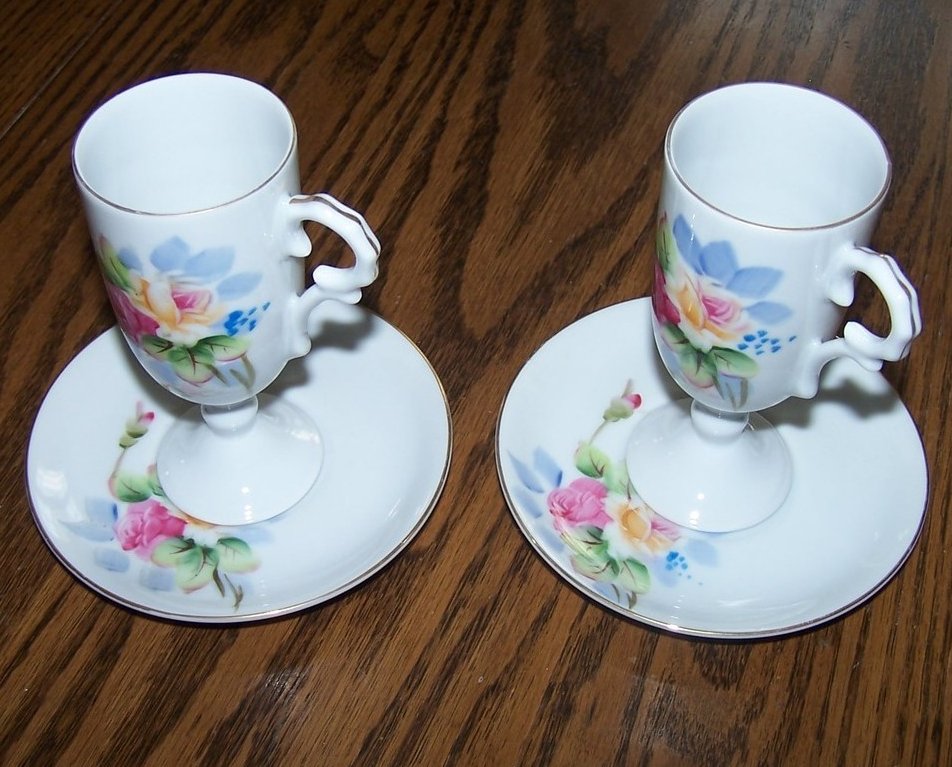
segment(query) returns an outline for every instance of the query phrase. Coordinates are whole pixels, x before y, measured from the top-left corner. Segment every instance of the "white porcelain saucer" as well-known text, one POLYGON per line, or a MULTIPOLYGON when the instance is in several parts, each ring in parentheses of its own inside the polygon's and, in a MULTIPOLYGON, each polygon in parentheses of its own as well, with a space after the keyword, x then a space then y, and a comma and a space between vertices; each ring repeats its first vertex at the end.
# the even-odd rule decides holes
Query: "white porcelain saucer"
POLYGON ((654 408, 682 397, 659 362, 650 329, 650 299, 637 299, 597 311, 562 330, 539 349, 518 374, 503 405, 497 428, 497 465, 505 497, 523 534, 559 575, 590 598, 634 620, 680 634, 731 639, 777 636, 810 628, 841 615, 872 597, 898 570, 915 544, 925 513, 927 474, 922 442, 907 410, 884 378, 845 360, 831 363, 824 372, 820 393, 813 401, 792 399, 763 413, 779 430, 793 455, 794 483, 787 501, 771 518, 745 531, 717 534, 701 533, 677 527, 648 509, 628 487, 625 460, 627 442, 637 421, 654 408))
MULTIPOLYGON (((34 424, 28 455, 28 486, 36 523, 50 548, 71 572, 97 592, 125 606, 155 616, 196 623, 242 622, 270 618, 316 605, 357 586, 394 558, 422 528, 444 485, 450 461, 451 427, 446 398, 436 374, 413 343, 382 319, 363 309, 328 302, 317 310, 315 348, 306 357, 291 362, 268 391, 306 410, 320 429, 326 451, 320 476, 305 498, 281 516, 253 525, 224 528, 181 519, 164 499, 151 471, 160 437, 189 404, 165 393, 137 367, 115 327, 96 339, 67 366, 47 394, 34 424)), ((262 460, 280 461, 282 457, 262 455, 262 460)))

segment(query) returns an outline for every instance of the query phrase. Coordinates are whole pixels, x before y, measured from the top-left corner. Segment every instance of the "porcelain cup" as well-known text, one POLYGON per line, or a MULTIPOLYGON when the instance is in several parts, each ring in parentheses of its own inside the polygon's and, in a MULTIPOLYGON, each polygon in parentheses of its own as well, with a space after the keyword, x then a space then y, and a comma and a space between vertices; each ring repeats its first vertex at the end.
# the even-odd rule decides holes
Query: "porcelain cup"
POLYGON ((836 357, 850 357, 869 370, 879 370, 883 361, 903 358, 921 326, 916 293, 892 257, 870 250, 871 237, 890 183, 891 165, 883 141, 868 122, 844 104, 810 89, 775 83, 748 83, 720 88, 689 103, 676 116, 667 131, 657 236, 657 260, 653 298, 653 327, 658 348, 669 372, 690 397, 716 411, 737 413, 761 410, 792 396, 813 397, 822 365, 836 357), (884 298, 892 327, 882 338, 852 320, 837 338, 846 307, 853 301, 855 274, 866 274, 884 298))
POLYGON ((124 336, 141 364, 160 384, 181 397, 206 406, 227 406, 247 400, 274 380, 288 361, 309 351, 308 319, 314 306, 329 298, 353 304, 376 275, 380 244, 362 217, 327 194, 300 195, 296 128, 289 110, 272 92, 254 82, 223 74, 193 73, 155 79, 122 92, 97 109, 83 125, 74 144, 73 167, 108 293, 124 336), (304 257, 311 252, 311 242, 303 228, 304 221, 316 221, 337 233, 355 254, 354 264, 344 269, 323 264, 314 271, 313 285, 304 290, 304 257))

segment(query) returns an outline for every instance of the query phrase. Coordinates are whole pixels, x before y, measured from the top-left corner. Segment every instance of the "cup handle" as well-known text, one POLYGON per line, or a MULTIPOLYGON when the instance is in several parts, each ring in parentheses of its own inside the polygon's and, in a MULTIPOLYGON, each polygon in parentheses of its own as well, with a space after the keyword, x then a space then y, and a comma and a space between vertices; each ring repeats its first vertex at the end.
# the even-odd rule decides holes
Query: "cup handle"
POLYGON ((890 318, 890 331, 886 337, 877 336, 855 320, 845 324, 842 337, 821 343, 815 350, 813 369, 802 382, 801 389, 808 390, 803 396, 813 396, 817 391, 816 380, 823 365, 836 357, 850 357, 870 372, 880 370, 884 361, 897 361, 907 356, 912 341, 921 331, 921 315, 916 291, 892 257, 864 247, 851 245, 843 248, 834 259, 827 278, 827 296, 838 305, 846 308, 853 302, 855 293, 854 279, 857 272, 866 275, 878 289, 886 303, 890 318))
POLYGON ((349 304, 356 304, 361 298, 361 289, 374 281, 378 273, 379 241, 361 215, 327 194, 291 196, 287 201, 287 210, 290 217, 290 239, 288 250, 293 257, 305 257, 311 253, 312 243, 301 225, 305 221, 312 221, 327 227, 343 239, 355 255, 355 263, 349 267, 335 267, 320 264, 313 272, 313 284, 301 295, 289 302, 290 317, 288 327, 292 329, 292 336, 289 340, 290 356, 297 357, 307 353, 310 348, 310 337, 307 330, 308 320, 313 310, 325 300, 335 300, 349 304))

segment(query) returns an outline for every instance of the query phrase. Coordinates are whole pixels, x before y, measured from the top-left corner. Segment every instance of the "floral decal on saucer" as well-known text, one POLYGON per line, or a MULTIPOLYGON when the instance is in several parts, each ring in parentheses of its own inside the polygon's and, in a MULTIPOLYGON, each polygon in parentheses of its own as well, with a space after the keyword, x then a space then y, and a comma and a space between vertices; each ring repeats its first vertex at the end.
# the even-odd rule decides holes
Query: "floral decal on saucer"
POLYGON ((665 354, 666 360, 692 384, 701 388, 714 388, 722 398, 736 408, 742 408, 748 399, 750 382, 758 373, 757 357, 780 352, 784 345, 796 340, 795 336, 782 337, 768 329, 792 317, 792 310, 784 304, 766 299, 783 278, 783 271, 769 267, 757 266, 740 267, 731 242, 719 241, 703 244, 683 216, 677 216, 672 224, 664 213, 659 220, 657 239, 657 258, 652 303, 660 337, 669 353, 665 354))
POLYGON ((695 580, 689 559, 694 558, 699 564, 710 565, 716 561, 716 551, 704 537, 687 537, 688 532, 653 511, 639 496, 629 480, 625 461, 615 461, 594 443, 606 427, 631 417, 642 405, 642 399, 629 382, 620 396, 614 397, 602 415, 602 421, 589 438, 579 443, 571 461, 580 476, 569 479, 553 457, 540 446, 534 452, 530 463, 510 454, 510 459, 521 484, 515 494, 541 523, 537 531, 544 538, 552 531, 559 537, 557 542, 546 540, 547 549, 567 554, 573 570, 607 589, 607 594, 615 603, 633 609, 639 596, 648 593, 655 578, 672 585, 682 579, 695 580), (546 509, 546 515, 539 512, 540 505, 546 509))
POLYGON ((250 334, 269 305, 236 306, 232 303, 246 296, 262 281, 260 272, 231 272, 234 260, 233 249, 225 247, 207 249, 193 254, 185 241, 175 237, 154 248, 146 264, 129 248, 116 249, 104 236, 97 240, 97 252, 111 303, 125 336, 149 356, 167 364, 175 377, 198 387, 214 381, 228 385, 229 377, 251 391, 254 385, 255 373, 247 354, 250 334))
POLYGON ((124 458, 147 433, 155 418, 154 412, 143 410, 139 404, 133 417, 128 420, 118 442, 120 452, 107 483, 111 498, 87 498, 85 520, 65 523, 73 532, 86 539, 105 544, 93 552, 97 564, 111 571, 129 572, 135 559, 141 561, 145 567, 135 569, 143 586, 160 591, 178 589, 187 594, 199 591, 212 584, 222 597, 230 599, 236 611, 244 598, 244 587, 233 577, 256 570, 260 563, 249 544, 226 529, 200 522, 175 507, 164 495, 152 463, 144 474, 123 469, 124 458))

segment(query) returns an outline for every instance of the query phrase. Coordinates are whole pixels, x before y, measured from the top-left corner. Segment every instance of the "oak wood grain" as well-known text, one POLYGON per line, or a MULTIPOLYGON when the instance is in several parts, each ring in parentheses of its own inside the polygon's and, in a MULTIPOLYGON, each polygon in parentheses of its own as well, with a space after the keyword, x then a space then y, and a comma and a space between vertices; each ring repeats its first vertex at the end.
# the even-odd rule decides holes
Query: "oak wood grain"
MULTIPOLYGON (((950 496, 950 253, 952 249, 952 12, 943 0, 688 1, 379 0, 265 3, 248 0, 175 0, 130 4, 88 0, 68 6, 23 5, 0 21, 0 567, 0 764, 657 765, 938 765, 952 763, 950 496), (725 83, 764 79, 810 85, 856 107, 880 131, 892 154, 895 175, 875 244, 896 254, 919 291, 926 326, 909 359, 886 369, 921 431, 930 469, 929 510, 919 543, 899 575, 869 603, 830 624, 779 641, 700 642, 668 635, 612 615, 565 584, 536 556, 510 517, 496 478, 493 429, 505 392, 529 355, 558 330, 591 311, 649 292, 663 130, 679 107, 695 95, 725 83), (366 292, 366 304, 410 336, 430 359, 446 387, 454 422, 453 466, 434 515, 405 553, 361 587, 320 607, 260 625, 221 628, 180 625, 140 616, 99 598, 60 567, 34 528, 25 487, 25 454, 33 418, 55 376, 112 321, 71 177, 69 147, 82 120, 110 94, 166 72, 224 70, 263 82, 288 102, 301 134, 302 180, 307 191, 327 190, 364 212, 384 244, 381 279, 366 292)), ((886 314, 872 290, 862 289, 854 312, 881 326, 886 314)), ((314 230, 315 245, 325 260, 343 257, 334 239, 314 230)))

